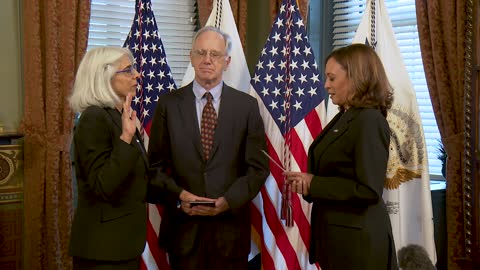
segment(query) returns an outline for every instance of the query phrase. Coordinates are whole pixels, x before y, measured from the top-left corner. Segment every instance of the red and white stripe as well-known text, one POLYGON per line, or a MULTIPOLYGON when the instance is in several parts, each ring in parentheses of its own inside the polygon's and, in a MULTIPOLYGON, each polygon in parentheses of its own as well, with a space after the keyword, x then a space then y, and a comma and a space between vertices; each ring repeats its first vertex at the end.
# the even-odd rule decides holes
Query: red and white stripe
MULTIPOLYGON (((292 270, 303 269, 320 269, 319 265, 311 265, 308 260, 308 253, 310 238, 310 221, 311 205, 305 201, 297 194, 292 194, 293 216, 294 223, 292 227, 286 227, 284 223, 280 218, 280 213, 282 200, 281 189, 283 182, 282 171, 271 162, 270 167, 271 172, 260 192, 253 201, 252 212, 252 226, 254 230, 254 234, 258 234, 261 240, 261 253, 263 270, 280 269, 292 270)), ((322 130, 322 120, 325 116, 325 105, 323 101, 291 130, 291 165, 290 170, 306 172, 308 148, 315 138, 322 130)), ((249 93, 259 101, 260 112, 264 122, 266 133, 268 153, 275 159, 277 163, 282 164, 284 149, 284 138, 269 112, 254 89, 249 93)))
MULTIPOLYGON (((148 209, 147 228, 147 239, 144 251, 141 256, 140 270, 170 270, 170 268, 166 251, 159 247, 158 242, 158 238, 161 220, 161 217, 163 210, 161 205, 147 204, 148 209)), ((148 149, 149 138, 150 130, 151 123, 148 123, 145 128, 144 138, 143 136, 145 148, 148 149)), ((137 117, 137 126, 141 125, 137 117)))

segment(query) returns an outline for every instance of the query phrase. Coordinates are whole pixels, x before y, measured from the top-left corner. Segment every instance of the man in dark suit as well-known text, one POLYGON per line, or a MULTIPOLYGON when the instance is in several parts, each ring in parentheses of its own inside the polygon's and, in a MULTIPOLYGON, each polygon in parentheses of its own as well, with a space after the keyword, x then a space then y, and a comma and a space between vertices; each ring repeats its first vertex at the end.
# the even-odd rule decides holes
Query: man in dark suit
POLYGON ((247 269, 250 246, 250 219, 249 202, 258 192, 268 175, 268 160, 260 151, 266 148, 264 129, 257 102, 253 97, 232 88, 223 83, 222 77, 230 62, 231 41, 228 35, 213 27, 205 27, 198 31, 194 39, 190 56, 195 72, 195 79, 191 84, 160 97, 155 113, 151 129, 151 137, 149 145, 149 160, 152 167, 156 169, 156 180, 163 182, 170 195, 165 214, 162 218, 159 241, 167 250, 172 268, 184 270, 193 269, 247 269), (205 203, 197 206, 195 201, 205 203))

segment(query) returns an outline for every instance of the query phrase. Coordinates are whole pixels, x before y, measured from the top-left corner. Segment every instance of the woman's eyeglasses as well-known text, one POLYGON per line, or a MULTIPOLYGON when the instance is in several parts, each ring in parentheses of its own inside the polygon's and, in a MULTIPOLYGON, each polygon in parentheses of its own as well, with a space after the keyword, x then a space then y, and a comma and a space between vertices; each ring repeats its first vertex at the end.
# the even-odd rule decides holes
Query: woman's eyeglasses
POLYGON ((136 65, 132 65, 122 70, 117 71, 114 73, 118 74, 121 73, 125 73, 133 76, 137 70, 136 65))

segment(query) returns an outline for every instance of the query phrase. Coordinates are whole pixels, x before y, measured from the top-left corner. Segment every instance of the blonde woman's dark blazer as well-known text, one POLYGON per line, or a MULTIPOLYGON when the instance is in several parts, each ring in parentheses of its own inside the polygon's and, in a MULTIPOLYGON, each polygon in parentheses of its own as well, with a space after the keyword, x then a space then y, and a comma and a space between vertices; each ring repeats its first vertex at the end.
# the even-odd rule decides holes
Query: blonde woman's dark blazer
POLYGON ((70 254, 83 258, 108 261, 128 260, 140 256, 144 249, 146 236, 146 207, 145 202, 147 187, 147 162, 145 150, 136 134, 130 144, 119 139, 122 131, 121 115, 117 110, 92 106, 83 112, 77 124, 73 140, 75 157, 75 168, 78 185, 78 205, 75 212, 70 243, 70 254))
POLYGON ((316 139, 309 148, 308 161, 308 171, 314 175, 310 188, 310 194, 304 198, 313 204, 311 215, 311 229, 310 262, 319 262, 321 267, 326 270, 343 269, 380 269, 397 269, 396 264, 395 249, 389 216, 382 197, 383 189, 389 154, 390 130, 387 121, 378 109, 351 109, 343 113, 339 113, 316 139))

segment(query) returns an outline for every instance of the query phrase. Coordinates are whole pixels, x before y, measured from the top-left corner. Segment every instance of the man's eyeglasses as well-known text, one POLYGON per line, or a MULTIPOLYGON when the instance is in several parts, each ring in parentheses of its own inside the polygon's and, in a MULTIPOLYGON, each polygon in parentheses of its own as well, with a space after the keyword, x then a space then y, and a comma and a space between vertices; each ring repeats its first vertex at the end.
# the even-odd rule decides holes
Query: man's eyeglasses
POLYGON ((226 56, 226 55, 220 52, 216 51, 195 50, 193 50, 192 53, 194 57, 205 59, 208 55, 212 60, 217 61, 219 61, 221 58, 226 56))
POLYGON ((137 70, 136 65, 132 65, 122 70, 117 71, 114 73, 118 74, 121 73, 125 73, 133 76, 137 70))

